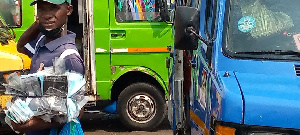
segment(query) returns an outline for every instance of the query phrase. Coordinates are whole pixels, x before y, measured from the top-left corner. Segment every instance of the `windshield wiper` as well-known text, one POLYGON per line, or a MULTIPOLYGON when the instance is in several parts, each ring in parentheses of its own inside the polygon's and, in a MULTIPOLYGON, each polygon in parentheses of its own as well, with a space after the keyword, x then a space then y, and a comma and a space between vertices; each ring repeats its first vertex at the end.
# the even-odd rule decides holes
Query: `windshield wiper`
POLYGON ((300 56, 300 51, 288 50, 275 50, 273 51, 256 51, 240 52, 235 52, 235 54, 244 54, 259 55, 266 54, 281 55, 295 55, 300 56))

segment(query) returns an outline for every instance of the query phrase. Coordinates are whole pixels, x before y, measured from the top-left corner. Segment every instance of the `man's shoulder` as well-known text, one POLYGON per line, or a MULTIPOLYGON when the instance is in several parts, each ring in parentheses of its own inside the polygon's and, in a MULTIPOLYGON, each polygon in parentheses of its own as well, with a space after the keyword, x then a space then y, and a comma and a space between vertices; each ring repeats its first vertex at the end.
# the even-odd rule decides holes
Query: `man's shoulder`
POLYGON ((83 76, 85 72, 84 63, 84 62, 80 56, 81 55, 75 54, 71 54, 67 56, 63 59, 65 59, 66 67, 67 70, 74 71, 82 74, 83 76))
POLYGON ((62 44, 55 49, 55 50, 60 52, 63 53, 66 51, 73 50, 77 52, 78 52, 78 50, 75 44, 73 43, 67 43, 69 42, 62 44))

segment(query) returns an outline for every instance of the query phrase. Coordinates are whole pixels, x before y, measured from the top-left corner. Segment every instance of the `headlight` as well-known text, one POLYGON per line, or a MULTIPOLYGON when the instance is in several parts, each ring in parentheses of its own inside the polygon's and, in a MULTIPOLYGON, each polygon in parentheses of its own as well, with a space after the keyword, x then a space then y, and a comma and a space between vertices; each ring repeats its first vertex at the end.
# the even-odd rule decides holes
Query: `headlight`
POLYGON ((216 128, 216 135, 235 135, 235 129, 230 127, 223 126, 219 125, 217 125, 216 128))

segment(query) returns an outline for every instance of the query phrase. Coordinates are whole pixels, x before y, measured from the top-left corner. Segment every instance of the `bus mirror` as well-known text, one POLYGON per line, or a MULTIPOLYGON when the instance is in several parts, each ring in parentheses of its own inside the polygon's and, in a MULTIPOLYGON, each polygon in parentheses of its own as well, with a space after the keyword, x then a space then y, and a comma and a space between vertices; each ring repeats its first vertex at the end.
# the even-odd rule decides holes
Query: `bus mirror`
POLYGON ((196 8, 184 6, 179 6, 176 8, 175 15, 175 40, 175 49, 186 50, 196 50, 198 46, 198 39, 197 35, 191 32, 191 30, 194 32, 198 32, 199 30, 199 12, 196 8))
POLYGON ((0 3, 0 12, 1 16, 5 22, 8 26, 8 27, 13 28, 20 27, 21 25, 22 16, 21 9, 21 0, 7 0, 5 1, 1 0, 0 3))

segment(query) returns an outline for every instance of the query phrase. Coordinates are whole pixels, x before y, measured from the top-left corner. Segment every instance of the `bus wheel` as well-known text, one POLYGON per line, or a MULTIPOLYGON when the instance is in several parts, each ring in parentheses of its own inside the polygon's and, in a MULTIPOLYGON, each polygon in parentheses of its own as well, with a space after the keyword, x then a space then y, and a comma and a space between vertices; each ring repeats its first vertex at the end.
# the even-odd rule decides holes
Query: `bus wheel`
POLYGON ((130 129, 133 130, 152 130, 160 124, 163 120, 165 116, 166 105, 165 104, 164 96, 155 86, 145 83, 135 83, 131 85, 130 85, 123 90, 120 94, 118 100, 117 109, 121 122, 130 129))

